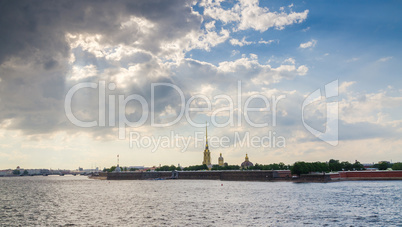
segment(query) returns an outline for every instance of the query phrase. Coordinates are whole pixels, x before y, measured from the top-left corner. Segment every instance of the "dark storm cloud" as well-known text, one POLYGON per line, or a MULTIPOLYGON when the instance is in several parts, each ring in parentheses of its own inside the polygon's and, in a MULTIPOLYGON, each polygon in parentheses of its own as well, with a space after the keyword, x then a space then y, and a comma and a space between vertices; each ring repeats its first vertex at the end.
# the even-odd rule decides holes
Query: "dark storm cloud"
POLYGON ((68 56, 70 50, 65 38, 65 33, 72 33, 101 34, 106 36, 104 42, 131 44, 135 41, 142 38, 134 26, 131 30, 120 30, 121 23, 128 20, 131 16, 142 17, 156 24, 155 30, 142 45, 143 49, 155 52, 159 51, 159 43, 164 40, 171 40, 184 35, 190 31, 199 28, 200 18, 191 13, 191 8, 186 1, 181 0, 171 1, 145 1, 0 1, 0 49, 0 63, 12 57, 17 57, 25 59, 32 57, 37 54, 41 62, 45 67, 50 68, 56 64, 55 55, 68 56))
MULTIPOLYGON (((0 1, 0 106, 0 122, 12 118, 12 124, 6 127, 10 129, 20 129, 29 134, 44 133, 60 130, 67 130, 71 126, 66 119, 64 111, 64 98, 67 91, 73 84, 67 81, 66 77, 71 68, 68 62, 71 51, 66 34, 102 35, 101 44, 108 44, 112 45, 123 44, 141 49, 156 55, 160 52, 160 42, 175 40, 200 27, 201 18, 191 12, 191 8, 188 1, 179 0, 173 1, 153 1, 145 0, 143 1, 0 1), (122 23, 130 20, 132 16, 145 19, 153 24, 152 30, 146 34, 142 33, 139 24, 134 23, 127 29, 121 29, 122 23)), ((76 104, 92 116, 97 116, 97 95, 83 97, 82 104, 76 104)), ((128 84, 126 91, 149 96, 148 83, 145 75, 143 84, 128 84)), ((93 58, 91 63, 95 64, 105 60, 93 58)), ((91 61, 87 51, 82 59, 91 61)), ((147 55, 145 61, 152 61, 147 55)), ((97 77, 90 80, 97 83, 97 77)), ((129 59, 125 59, 128 65, 129 59)))

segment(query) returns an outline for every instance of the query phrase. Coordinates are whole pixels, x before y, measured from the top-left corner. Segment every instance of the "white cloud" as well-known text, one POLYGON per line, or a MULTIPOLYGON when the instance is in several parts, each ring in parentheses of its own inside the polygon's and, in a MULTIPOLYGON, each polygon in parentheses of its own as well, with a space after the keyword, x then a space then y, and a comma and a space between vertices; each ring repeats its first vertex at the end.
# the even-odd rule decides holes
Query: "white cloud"
POLYGON ((151 33, 155 26, 156 25, 149 20, 148 20, 142 17, 130 16, 130 19, 127 21, 122 22, 120 26, 120 29, 123 30, 129 29, 130 31, 133 27, 138 31, 136 32, 140 32, 143 34, 151 33))
POLYGON ((317 42, 317 40, 312 39, 312 40, 305 43, 301 43, 299 47, 304 49, 306 48, 310 48, 315 47, 315 46, 317 42))
MULTIPOLYGON (((274 40, 270 40, 266 41, 261 39, 261 40, 257 42, 260 44, 270 44, 276 41, 274 40)), ((279 43, 279 39, 277 42, 279 43)))
POLYGON ((400 93, 392 96, 386 93, 390 89, 377 92, 369 93, 361 93, 349 90, 349 87, 356 83, 351 81, 342 83, 339 89, 341 93, 346 94, 345 98, 342 99, 339 103, 340 116, 342 116, 342 120, 349 124, 362 123, 369 123, 390 127, 390 129, 395 126, 395 119, 391 117, 390 112, 393 108, 402 106, 402 94, 400 93))
POLYGON ((236 45, 241 47, 245 45, 250 45, 254 43, 255 42, 247 41, 246 42, 245 37, 243 37, 242 40, 239 41, 238 39, 234 39, 234 38, 230 40, 230 43, 235 46, 236 45))
POLYGON ((210 17, 214 19, 218 19, 224 23, 226 24, 227 23, 240 20, 240 16, 238 10, 238 5, 237 5, 231 9, 227 10, 224 9, 220 7, 220 2, 218 1, 204 1, 200 3, 200 6, 205 6, 203 15, 206 16, 210 17))
POLYGON ((73 80, 79 80, 96 76, 98 72, 96 68, 96 66, 91 64, 92 65, 87 65, 83 67, 75 66, 72 67, 70 79, 73 80))
POLYGON ((385 62, 390 60, 394 57, 390 56, 388 57, 384 57, 377 60, 377 62, 385 62))
POLYGON ((346 81, 342 83, 341 84, 339 87, 339 93, 346 93, 348 88, 357 82, 354 81, 346 81))
POLYGON ((104 57, 106 54, 102 51, 111 46, 105 46, 101 44, 102 39, 104 35, 98 34, 91 35, 83 34, 75 34, 67 33, 66 35, 66 39, 69 43, 70 47, 73 48, 81 47, 82 49, 94 54, 97 58, 104 57))
POLYGON ((250 54, 250 58, 254 60, 258 60, 258 55, 251 53, 250 54))
POLYGON ((239 26, 239 30, 245 30, 251 28, 262 32, 267 30, 272 27, 274 27, 279 30, 283 30, 285 26, 290 25, 296 23, 300 23, 304 21, 307 17, 309 10, 304 10, 306 11, 300 13, 292 12, 288 14, 284 12, 271 12, 266 8, 262 8, 258 6, 258 1, 242 1, 241 6, 241 20, 239 26))
POLYGON ((177 63, 181 61, 184 57, 185 53, 193 49, 200 49, 208 51, 213 47, 225 42, 230 36, 229 30, 222 28, 218 32, 215 25, 216 21, 212 21, 205 24, 205 30, 201 29, 196 29, 186 34, 186 35, 175 40, 163 43, 161 49, 163 50, 160 55, 167 59, 173 59, 177 63))
POLYGON ((295 59, 293 58, 289 58, 285 60, 284 63, 296 64, 295 63, 295 59))
POLYGON ((240 53, 240 51, 236 50, 232 50, 231 54, 231 58, 232 57, 240 53))
POLYGON ((347 60, 345 61, 348 63, 358 61, 360 58, 355 57, 347 60))
POLYGON ((229 61, 221 62, 217 68, 218 72, 224 75, 230 75, 236 78, 241 80, 246 79, 251 79, 254 84, 262 84, 269 85, 267 84, 277 83, 284 79, 292 79, 297 76, 301 76, 305 75, 308 71, 308 67, 304 65, 297 67, 294 65, 286 65, 288 64, 281 65, 275 68, 268 64, 260 64, 258 61, 258 56, 254 54, 250 54, 250 58, 243 57, 234 61, 229 61))
POLYGON ((304 65, 302 65, 298 67, 297 70, 298 74, 302 76, 306 75, 308 71, 308 67, 304 65))
POLYGON ((278 12, 272 12, 267 8, 263 7, 259 7, 259 3, 258 0, 242 0, 229 9, 223 9, 219 1, 205 0, 200 5, 204 7, 204 16, 210 17, 213 19, 222 21, 224 23, 234 22, 238 25, 234 30, 243 30, 252 29, 263 32, 273 27, 281 31, 286 26, 303 22, 307 17, 309 9, 299 13, 295 12, 285 13, 284 11, 278 12))
POLYGON ((222 28, 219 33, 213 30, 208 30, 205 34, 200 36, 195 39, 194 38, 189 41, 191 41, 193 45, 190 45, 189 49, 195 48, 204 49, 208 51, 210 50, 210 48, 215 46, 226 41, 229 37, 231 33, 227 30, 222 28))

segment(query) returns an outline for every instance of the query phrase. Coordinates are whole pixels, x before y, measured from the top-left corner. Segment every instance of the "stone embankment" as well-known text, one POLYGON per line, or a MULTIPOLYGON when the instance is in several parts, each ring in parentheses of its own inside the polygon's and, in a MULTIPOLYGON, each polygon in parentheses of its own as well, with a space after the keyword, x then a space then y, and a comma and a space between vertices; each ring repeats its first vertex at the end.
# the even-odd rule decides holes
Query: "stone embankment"
POLYGON ((335 174, 331 175, 332 180, 341 180, 345 181, 362 180, 402 180, 402 171, 342 171, 337 174, 335 174))
POLYGON ((262 171, 255 170, 257 171, 177 171, 169 172, 171 171, 161 172, 117 172, 107 173, 107 180, 135 180, 158 179, 193 179, 218 180, 241 181, 291 181, 292 179, 290 171, 262 171))

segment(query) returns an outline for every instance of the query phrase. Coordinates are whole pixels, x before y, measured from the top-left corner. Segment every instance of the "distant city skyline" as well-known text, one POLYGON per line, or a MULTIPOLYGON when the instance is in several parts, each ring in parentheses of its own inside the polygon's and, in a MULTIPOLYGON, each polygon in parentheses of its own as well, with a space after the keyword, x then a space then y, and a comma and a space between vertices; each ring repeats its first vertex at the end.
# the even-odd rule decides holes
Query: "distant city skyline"
POLYGON ((108 1, 92 4, 86 1, 60 2, 5 1, 0 9, 0 134, 0 169, 14 169, 18 166, 27 169, 68 169, 116 166, 116 156, 120 155, 120 166, 200 165, 203 160, 205 147, 205 121, 208 125, 208 153, 212 164, 217 164, 221 153, 226 163, 240 165, 247 153, 253 163, 266 164, 283 162, 288 165, 298 161, 327 161, 332 158, 345 161, 367 163, 382 161, 402 162, 402 130, 402 85, 400 64, 402 55, 402 18, 400 1, 372 1, 358 2, 344 1, 260 1, 256 0, 183 2, 178 0, 158 2, 152 1, 108 1))

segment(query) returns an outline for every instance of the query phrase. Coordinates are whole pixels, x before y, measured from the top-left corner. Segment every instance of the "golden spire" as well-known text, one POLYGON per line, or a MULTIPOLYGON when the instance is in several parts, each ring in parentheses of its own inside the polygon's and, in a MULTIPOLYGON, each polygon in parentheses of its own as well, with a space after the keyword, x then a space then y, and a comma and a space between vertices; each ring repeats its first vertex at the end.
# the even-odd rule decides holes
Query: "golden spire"
POLYGON ((206 123, 206 141, 207 139, 207 121, 206 123))
POLYGON ((207 131, 207 121, 206 123, 206 149, 208 149, 208 144, 207 131))
POLYGON ((211 164, 210 152, 208 148, 207 127, 207 121, 206 124, 206 143, 204 153, 204 157, 203 164, 207 165, 208 166, 212 165, 211 164))

